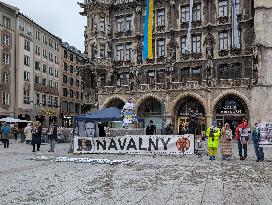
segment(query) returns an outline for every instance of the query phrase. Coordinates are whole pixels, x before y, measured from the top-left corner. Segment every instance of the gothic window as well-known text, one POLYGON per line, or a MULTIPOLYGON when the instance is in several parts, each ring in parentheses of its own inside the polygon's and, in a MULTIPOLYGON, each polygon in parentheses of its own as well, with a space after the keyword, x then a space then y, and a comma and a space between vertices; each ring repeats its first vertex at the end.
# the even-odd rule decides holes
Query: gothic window
POLYGON ((132 60, 132 45, 133 44, 130 43, 126 44, 126 60, 132 60))
POLYGON ((105 32, 105 17, 101 17, 100 15, 99 24, 99 31, 101 32, 105 32))
POLYGON ((127 15, 125 19, 126 25, 126 30, 128 31, 132 30, 132 17, 130 14, 128 17, 127 15))
POLYGON ((232 66, 231 64, 232 77, 233 79, 237 79, 241 78, 241 64, 233 64, 232 66))
POLYGON ((224 32, 220 32, 219 35, 219 50, 228 50, 228 32, 226 31, 222 31, 224 32))
POLYGON ((21 19, 19 19, 19 29, 22 31, 24 31, 25 27, 25 24, 23 20, 21 19))
POLYGON ((118 61, 122 61, 124 59, 123 46, 124 45, 117 45, 116 48, 116 60, 118 61))
POLYGON ((165 40, 163 39, 158 39, 157 42, 157 57, 161 57, 165 56, 165 40))
POLYGON ((181 77, 181 81, 185 81, 189 80, 190 76, 190 68, 188 67, 186 68, 182 68, 180 72, 181 76, 179 77, 181 77))
POLYGON ((10 18, 9 18, 5 16, 3 16, 3 27, 10 29, 10 25, 11 23, 10 22, 10 18))
POLYGON ((124 18, 122 17, 117 17, 116 20, 116 24, 117 32, 122 32, 124 27, 124 18))
POLYGON ((193 53, 201 53, 201 35, 196 35, 192 37, 192 45, 193 53))
POLYGON ((10 46, 10 35, 8 35, 4 33, 3 36, 3 45, 6 46, 10 46))
POLYGON ((228 4, 227 0, 219 0, 219 4, 218 6, 219 10, 218 14, 219 12, 219 17, 223 17, 228 16, 228 4))
POLYGON ((185 36, 184 35, 181 39, 181 50, 182 54, 186 54, 186 48, 188 41, 187 37, 185 36))
POLYGON ((2 55, 3 59, 2 57, 2 63, 5 64, 9 64, 10 58, 9 54, 5 53, 3 53, 2 55))
POLYGON ((181 10, 181 22, 184 22, 182 23, 187 22, 190 20, 190 10, 189 6, 185 6, 187 7, 182 7, 181 10))
POLYGON ((157 26, 165 26, 165 10, 163 9, 159 10, 158 9, 157 18, 157 26))
POLYGON ((105 58, 105 45, 100 45, 100 50, 99 54, 100 52, 100 57, 103 58, 105 58))
POLYGON ((198 4, 197 5, 193 7, 192 21, 200 21, 201 19, 201 6, 202 5, 198 4))

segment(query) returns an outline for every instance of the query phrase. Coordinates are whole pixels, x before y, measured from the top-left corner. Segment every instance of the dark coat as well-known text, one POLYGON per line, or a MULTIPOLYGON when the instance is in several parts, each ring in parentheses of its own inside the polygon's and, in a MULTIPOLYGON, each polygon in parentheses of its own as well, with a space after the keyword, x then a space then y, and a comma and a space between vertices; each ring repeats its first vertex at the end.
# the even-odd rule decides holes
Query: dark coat
POLYGON ((42 127, 41 126, 39 127, 38 128, 36 132, 32 132, 32 140, 31 144, 34 145, 35 144, 39 144, 40 146, 41 142, 41 137, 42 131, 42 127))
MULTIPOLYGON (((53 129, 53 134, 48 135, 48 139, 53 139, 57 140, 57 126, 54 126, 53 129)), ((49 129, 50 129, 49 127, 48 131, 49 133, 49 129)))
POLYGON ((155 135, 156 133, 156 126, 154 125, 148 125, 146 129, 146 135, 155 135))

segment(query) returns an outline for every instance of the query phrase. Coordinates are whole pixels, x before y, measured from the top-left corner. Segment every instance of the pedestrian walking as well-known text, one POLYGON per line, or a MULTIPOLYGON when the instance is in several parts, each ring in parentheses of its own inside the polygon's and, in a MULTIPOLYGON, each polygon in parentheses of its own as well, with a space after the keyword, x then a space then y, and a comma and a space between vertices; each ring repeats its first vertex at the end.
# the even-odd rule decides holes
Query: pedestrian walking
POLYGON ((218 122, 214 121, 212 122, 212 126, 207 129, 206 132, 206 136, 208 139, 209 158, 209 160, 215 160, 217 155, 217 150, 219 145, 220 139, 220 130, 221 129, 217 128, 217 123, 218 122))
POLYGON ((230 160, 232 155, 232 140, 233 134, 232 136, 232 131, 229 124, 227 122, 224 127, 221 129, 222 145, 221 154, 222 152, 222 159, 225 160, 230 160))
POLYGON ((240 160, 245 160, 247 157, 247 145, 249 138, 250 128, 249 128, 247 119, 243 119, 242 123, 237 126, 236 131, 236 137, 238 144, 238 148, 239 152, 240 160))
POLYGON ((53 123, 52 122, 47 131, 48 138, 50 143, 50 150, 47 152, 54 152, 55 147, 55 143, 57 139, 57 126, 53 123))
POLYGON ((26 127, 24 128, 25 142, 27 144, 31 144, 32 138, 32 128, 31 123, 28 123, 26 127))
POLYGON ((37 151, 40 151, 41 139, 42 130, 41 123, 38 121, 37 121, 33 123, 32 132, 32 139, 31 143, 33 146, 33 151, 31 152, 35 152, 35 145, 37 145, 37 151))
POLYGON ((5 122, 4 122, 3 126, 1 128, 1 133, 2 141, 4 145, 4 148, 9 148, 9 141, 11 130, 9 125, 5 122))
POLYGON ((15 141, 16 139, 17 141, 18 133, 18 128, 17 124, 14 124, 14 128, 12 129, 15 141))
POLYGON ((259 146, 260 136, 260 130, 258 126, 258 123, 255 123, 255 127, 252 131, 252 137, 255 153, 257 158, 256 162, 264 161, 264 156, 263 147, 261 147, 259 146))
POLYGON ((156 135, 156 127, 157 126, 153 125, 153 121, 151 120, 150 120, 149 124, 146 129, 146 135, 156 135))

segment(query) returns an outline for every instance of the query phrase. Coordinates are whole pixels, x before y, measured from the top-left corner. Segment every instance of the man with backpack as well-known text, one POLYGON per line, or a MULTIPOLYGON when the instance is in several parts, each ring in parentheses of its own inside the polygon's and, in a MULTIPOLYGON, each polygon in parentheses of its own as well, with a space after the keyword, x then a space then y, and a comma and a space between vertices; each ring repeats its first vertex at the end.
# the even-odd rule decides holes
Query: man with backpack
POLYGON ((4 145, 4 148, 9 148, 9 142, 10 134, 11 130, 9 126, 5 121, 3 125, 1 128, 2 141, 4 145))

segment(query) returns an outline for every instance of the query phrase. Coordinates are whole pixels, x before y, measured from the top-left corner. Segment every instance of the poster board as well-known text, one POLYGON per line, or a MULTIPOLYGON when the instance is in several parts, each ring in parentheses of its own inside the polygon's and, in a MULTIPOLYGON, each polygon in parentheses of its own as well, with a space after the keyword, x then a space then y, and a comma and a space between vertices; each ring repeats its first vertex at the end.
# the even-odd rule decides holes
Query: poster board
POLYGON ((156 135, 152 136, 142 135, 131 135, 114 137, 96 138, 74 136, 74 153, 114 153, 143 154, 171 154, 175 155, 192 154, 194 153, 194 135, 190 134, 184 135, 156 135))
POLYGON ((262 122, 264 123, 259 123, 258 128, 259 126, 260 133, 260 137, 259 146, 262 147, 272 147, 272 123, 266 122, 262 122))

